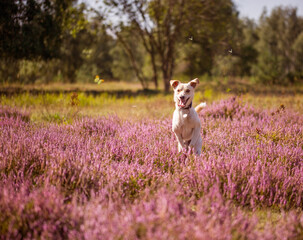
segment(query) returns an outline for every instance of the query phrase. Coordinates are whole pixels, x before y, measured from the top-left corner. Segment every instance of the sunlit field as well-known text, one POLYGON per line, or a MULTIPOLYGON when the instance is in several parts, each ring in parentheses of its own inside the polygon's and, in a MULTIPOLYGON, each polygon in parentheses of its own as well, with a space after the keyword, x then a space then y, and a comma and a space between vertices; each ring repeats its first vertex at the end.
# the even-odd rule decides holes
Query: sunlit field
MULTIPOLYGON (((160 85, 160 90, 153 90, 143 91, 139 83, 128 83, 123 82, 105 82, 100 85, 92 84, 63 84, 55 83, 47 85, 11 85, 2 85, 0 91, 3 93, 0 99, 2 105, 19 108, 29 113, 32 121, 54 121, 58 123, 66 121, 70 122, 79 117, 86 116, 99 117, 97 116, 115 115, 123 119, 140 120, 144 118, 160 119, 172 116, 174 106, 172 92, 168 94, 164 94, 160 85)), ((299 113, 303 113, 303 87, 299 86, 287 87, 257 86, 250 84, 246 81, 239 80, 235 81, 225 81, 219 78, 217 81, 200 83, 195 95, 194 101, 194 105, 202 101, 206 101, 208 105, 220 100, 229 98, 235 96, 244 104, 248 104, 258 109, 275 110, 282 104, 287 108, 299 113)))
POLYGON ((303 239, 303 96, 301 87, 285 87, 253 86, 236 83, 212 83, 202 82, 195 95, 194 105, 206 100, 208 106, 199 113, 203 143, 201 156, 194 156, 187 153, 178 153, 176 140, 171 130, 171 120, 174 109, 173 95, 154 90, 142 91, 138 84, 117 83, 113 82, 97 85, 73 85, 31 86, 3 85, 0 105, 0 239, 303 239))

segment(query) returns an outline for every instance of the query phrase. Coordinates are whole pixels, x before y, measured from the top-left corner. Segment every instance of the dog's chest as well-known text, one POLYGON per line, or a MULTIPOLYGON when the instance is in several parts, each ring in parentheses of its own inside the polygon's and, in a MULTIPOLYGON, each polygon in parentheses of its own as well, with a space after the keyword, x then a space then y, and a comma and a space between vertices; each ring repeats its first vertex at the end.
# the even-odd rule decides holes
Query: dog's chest
POLYGON ((186 125, 184 125, 181 131, 181 137, 184 138, 182 139, 186 141, 191 140, 194 128, 192 127, 190 127, 186 125))
POLYGON ((190 113, 178 112, 175 115, 174 113, 173 122, 173 128, 174 132, 179 132, 184 140, 189 140, 191 139, 194 127, 194 122, 190 113))

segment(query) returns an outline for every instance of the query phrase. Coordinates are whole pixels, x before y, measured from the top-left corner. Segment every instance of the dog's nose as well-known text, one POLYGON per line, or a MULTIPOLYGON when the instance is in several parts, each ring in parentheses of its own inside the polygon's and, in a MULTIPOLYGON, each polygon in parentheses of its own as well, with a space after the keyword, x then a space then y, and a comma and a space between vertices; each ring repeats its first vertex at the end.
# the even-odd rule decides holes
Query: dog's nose
POLYGON ((186 97, 184 96, 180 96, 180 100, 181 98, 182 100, 186 97))

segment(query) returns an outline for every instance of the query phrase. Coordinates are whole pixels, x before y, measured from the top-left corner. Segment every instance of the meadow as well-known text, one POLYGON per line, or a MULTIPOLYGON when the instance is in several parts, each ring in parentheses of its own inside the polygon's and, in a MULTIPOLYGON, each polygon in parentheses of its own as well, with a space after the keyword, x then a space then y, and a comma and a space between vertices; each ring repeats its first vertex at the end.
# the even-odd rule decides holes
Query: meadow
POLYGON ((299 87, 283 87, 253 86, 202 83, 195 96, 194 105, 204 100, 209 105, 199 113, 201 121, 203 145, 201 157, 186 153, 178 153, 176 141, 171 129, 171 119, 174 107, 172 94, 164 94, 160 91, 140 91, 138 85, 109 84, 79 86, 57 85, 58 91, 54 92, 55 86, 42 86, 34 91, 29 86, 3 86, 3 89, 19 88, 18 94, 8 91, 0 96, 0 239, 303 239, 303 93, 299 87))

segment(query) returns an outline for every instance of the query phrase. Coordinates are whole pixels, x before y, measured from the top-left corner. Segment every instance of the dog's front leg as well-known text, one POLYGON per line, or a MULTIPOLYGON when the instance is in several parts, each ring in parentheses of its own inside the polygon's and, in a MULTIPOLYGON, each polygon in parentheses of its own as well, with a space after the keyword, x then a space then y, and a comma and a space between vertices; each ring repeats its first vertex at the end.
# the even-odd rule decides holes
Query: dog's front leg
POLYGON ((183 148, 182 146, 179 142, 178 140, 178 152, 181 152, 183 148))
POLYGON ((190 144, 190 145, 188 146, 193 147, 195 146, 197 142, 200 137, 200 132, 201 128, 198 126, 194 128, 193 131, 193 132, 190 144))
POLYGON ((199 126, 201 125, 197 126, 193 129, 193 133, 189 147, 194 149, 195 153, 199 155, 201 154, 202 141, 201 138, 200 133, 201 127, 199 126))
POLYGON ((180 133, 178 133, 174 132, 178 143, 178 151, 181 152, 183 148, 185 148, 184 142, 180 133))

